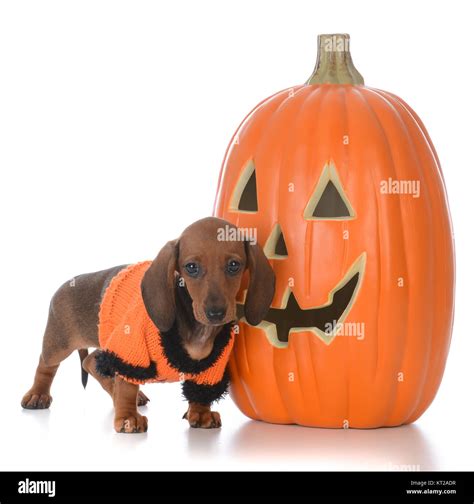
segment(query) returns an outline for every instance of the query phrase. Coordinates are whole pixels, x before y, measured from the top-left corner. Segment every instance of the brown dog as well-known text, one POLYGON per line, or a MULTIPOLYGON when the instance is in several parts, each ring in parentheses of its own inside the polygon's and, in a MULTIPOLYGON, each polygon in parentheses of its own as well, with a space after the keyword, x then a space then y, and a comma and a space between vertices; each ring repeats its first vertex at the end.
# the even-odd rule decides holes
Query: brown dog
MULTIPOLYGON (((196 372, 205 372, 215 364, 219 348, 223 346, 222 339, 229 338, 229 327, 237 320, 236 299, 244 270, 248 268, 250 277, 244 308, 247 321, 254 325, 259 324, 268 311, 274 292, 274 274, 262 250, 258 245, 243 241, 219 241, 218 234, 223 227, 236 228, 226 221, 215 218, 207 218, 196 222, 187 228, 178 239, 167 243, 146 270, 140 283, 141 293, 140 299, 148 315, 148 321, 166 343, 163 348, 165 357, 184 377, 183 392, 190 406, 184 416, 192 427, 215 428, 221 425, 219 413, 211 411, 210 404, 225 392, 228 382, 227 372, 219 383, 212 385, 191 382, 196 372)), ((61 286, 52 298, 42 350, 33 385, 23 398, 21 404, 26 409, 47 409, 52 401, 50 387, 60 363, 75 350, 79 351, 83 368, 83 384, 86 385, 88 373, 96 378, 113 399, 115 410, 114 428, 118 432, 146 432, 148 419, 138 413, 137 407, 147 403, 148 399, 139 389, 139 384, 147 380, 126 379, 131 366, 123 363, 115 354, 98 349, 88 356, 87 347, 100 348, 98 324, 102 301, 108 287, 120 272, 127 272, 125 265, 98 272, 81 275, 61 286), (118 368, 111 367, 111 362, 117 364, 118 368)), ((149 369, 133 367, 133 371, 139 370, 141 379, 149 369)), ((156 381, 162 381, 155 366, 156 381)))

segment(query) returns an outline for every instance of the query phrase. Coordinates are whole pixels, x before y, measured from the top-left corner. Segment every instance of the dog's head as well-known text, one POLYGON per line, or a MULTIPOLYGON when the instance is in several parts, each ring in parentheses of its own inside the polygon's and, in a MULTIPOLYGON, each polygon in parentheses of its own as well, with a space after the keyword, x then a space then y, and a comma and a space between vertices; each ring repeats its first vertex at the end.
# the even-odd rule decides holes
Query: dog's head
MULTIPOLYGON (((175 290, 181 288, 185 290, 184 295, 189 297, 194 319, 203 326, 221 326, 236 319, 236 297, 239 290, 244 271, 248 268, 250 277, 244 310, 247 321, 253 325, 259 324, 269 309, 274 293, 275 276, 272 269, 260 246, 240 239, 240 235, 229 231, 238 229, 235 226, 221 219, 211 217, 197 221, 188 227, 177 240, 170 241, 162 249, 145 274, 142 283, 142 295, 148 313, 161 332, 167 331, 173 326, 177 311, 177 296, 175 290)), ((201 331, 201 334, 211 334, 213 331, 201 331)))

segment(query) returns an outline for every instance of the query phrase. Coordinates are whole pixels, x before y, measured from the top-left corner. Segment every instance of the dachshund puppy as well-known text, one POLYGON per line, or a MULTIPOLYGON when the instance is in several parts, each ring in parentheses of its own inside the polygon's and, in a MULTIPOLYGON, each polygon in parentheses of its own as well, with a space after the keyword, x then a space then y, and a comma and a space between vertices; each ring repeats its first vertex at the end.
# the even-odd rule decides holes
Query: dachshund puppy
POLYGON ((88 375, 92 375, 112 397, 115 409, 114 427, 117 432, 147 432, 147 418, 138 412, 137 407, 147 403, 148 399, 139 389, 139 385, 148 382, 182 381, 183 394, 189 405, 185 416, 191 427, 214 428, 222 426, 219 414, 211 409, 211 404, 226 392, 229 380, 226 365, 232 348, 237 310, 236 299, 244 271, 249 270, 249 280, 244 307, 245 320, 253 325, 259 324, 266 314, 273 298, 275 278, 272 268, 259 245, 244 241, 221 241, 218 234, 224 227, 236 229, 233 225, 221 219, 211 217, 200 220, 186 228, 178 239, 168 242, 153 261, 118 267, 79 276, 61 286, 52 298, 42 350, 33 385, 21 400, 22 407, 29 409, 47 409, 52 401, 50 388, 60 363, 74 351, 78 349, 82 364, 82 381, 85 388, 88 375), (97 348, 89 355, 88 347, 97 348))

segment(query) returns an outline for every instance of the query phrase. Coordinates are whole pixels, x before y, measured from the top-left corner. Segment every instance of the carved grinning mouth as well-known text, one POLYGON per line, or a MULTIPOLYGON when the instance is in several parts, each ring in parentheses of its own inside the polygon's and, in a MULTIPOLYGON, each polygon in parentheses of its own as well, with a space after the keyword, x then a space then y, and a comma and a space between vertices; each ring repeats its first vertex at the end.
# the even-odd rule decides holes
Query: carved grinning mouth
POLYGON ((341 325, 349 314, 358 294, 364 275, 366 259, 366 253, 363 253, 352 265, 341 280, 331 291, 328 296, 328 301, 323 305, 303 310, 299 305, 293 293, 288 289, 281 308, 270 308, 264 320, 257 327, 264 330, 269 341, 273 345, 280 348, 288 347, 289 334, 310 331, 328 345, 333 341, 341 325))

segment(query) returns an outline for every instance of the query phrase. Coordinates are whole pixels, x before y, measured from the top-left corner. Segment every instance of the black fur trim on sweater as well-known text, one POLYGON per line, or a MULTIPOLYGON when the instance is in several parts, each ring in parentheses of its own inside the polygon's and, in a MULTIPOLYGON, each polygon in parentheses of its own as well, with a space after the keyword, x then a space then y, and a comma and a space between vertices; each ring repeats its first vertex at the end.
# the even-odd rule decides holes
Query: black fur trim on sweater
POLYGON ((213 385, 199 384, 189 380, 184 381, 182 385, 182 392, 187 401, 202 404, 210 404, 215 401, 220 399, 227 393, 230 377, 227 368, 222 379, 222 380, 213 385))
POLYGON ((215 339, 213 348, 209 356, 201 360, 193 360, 182 345, 182 340, 177 328, 176 322, 169 331, 161 333, 161 339, 164 352, 170 366, 183 373, 198 374, 212 366, 218 359, 229 342, 231 337, 231 330, 235 323, 231 323, 224 325, 222 329, 215 339))
POLYGON ((110 377, 114 377, 116 372, 127 378, 128 378, 140 381, 144 381, 156 378, 157 373, 156 364, 153 360, 147 368, 129 364, 122 360, 118 355, 113 352, 103 350, 98 353, 95 359, 96 361, 96 369, 101 376, 110 377))

